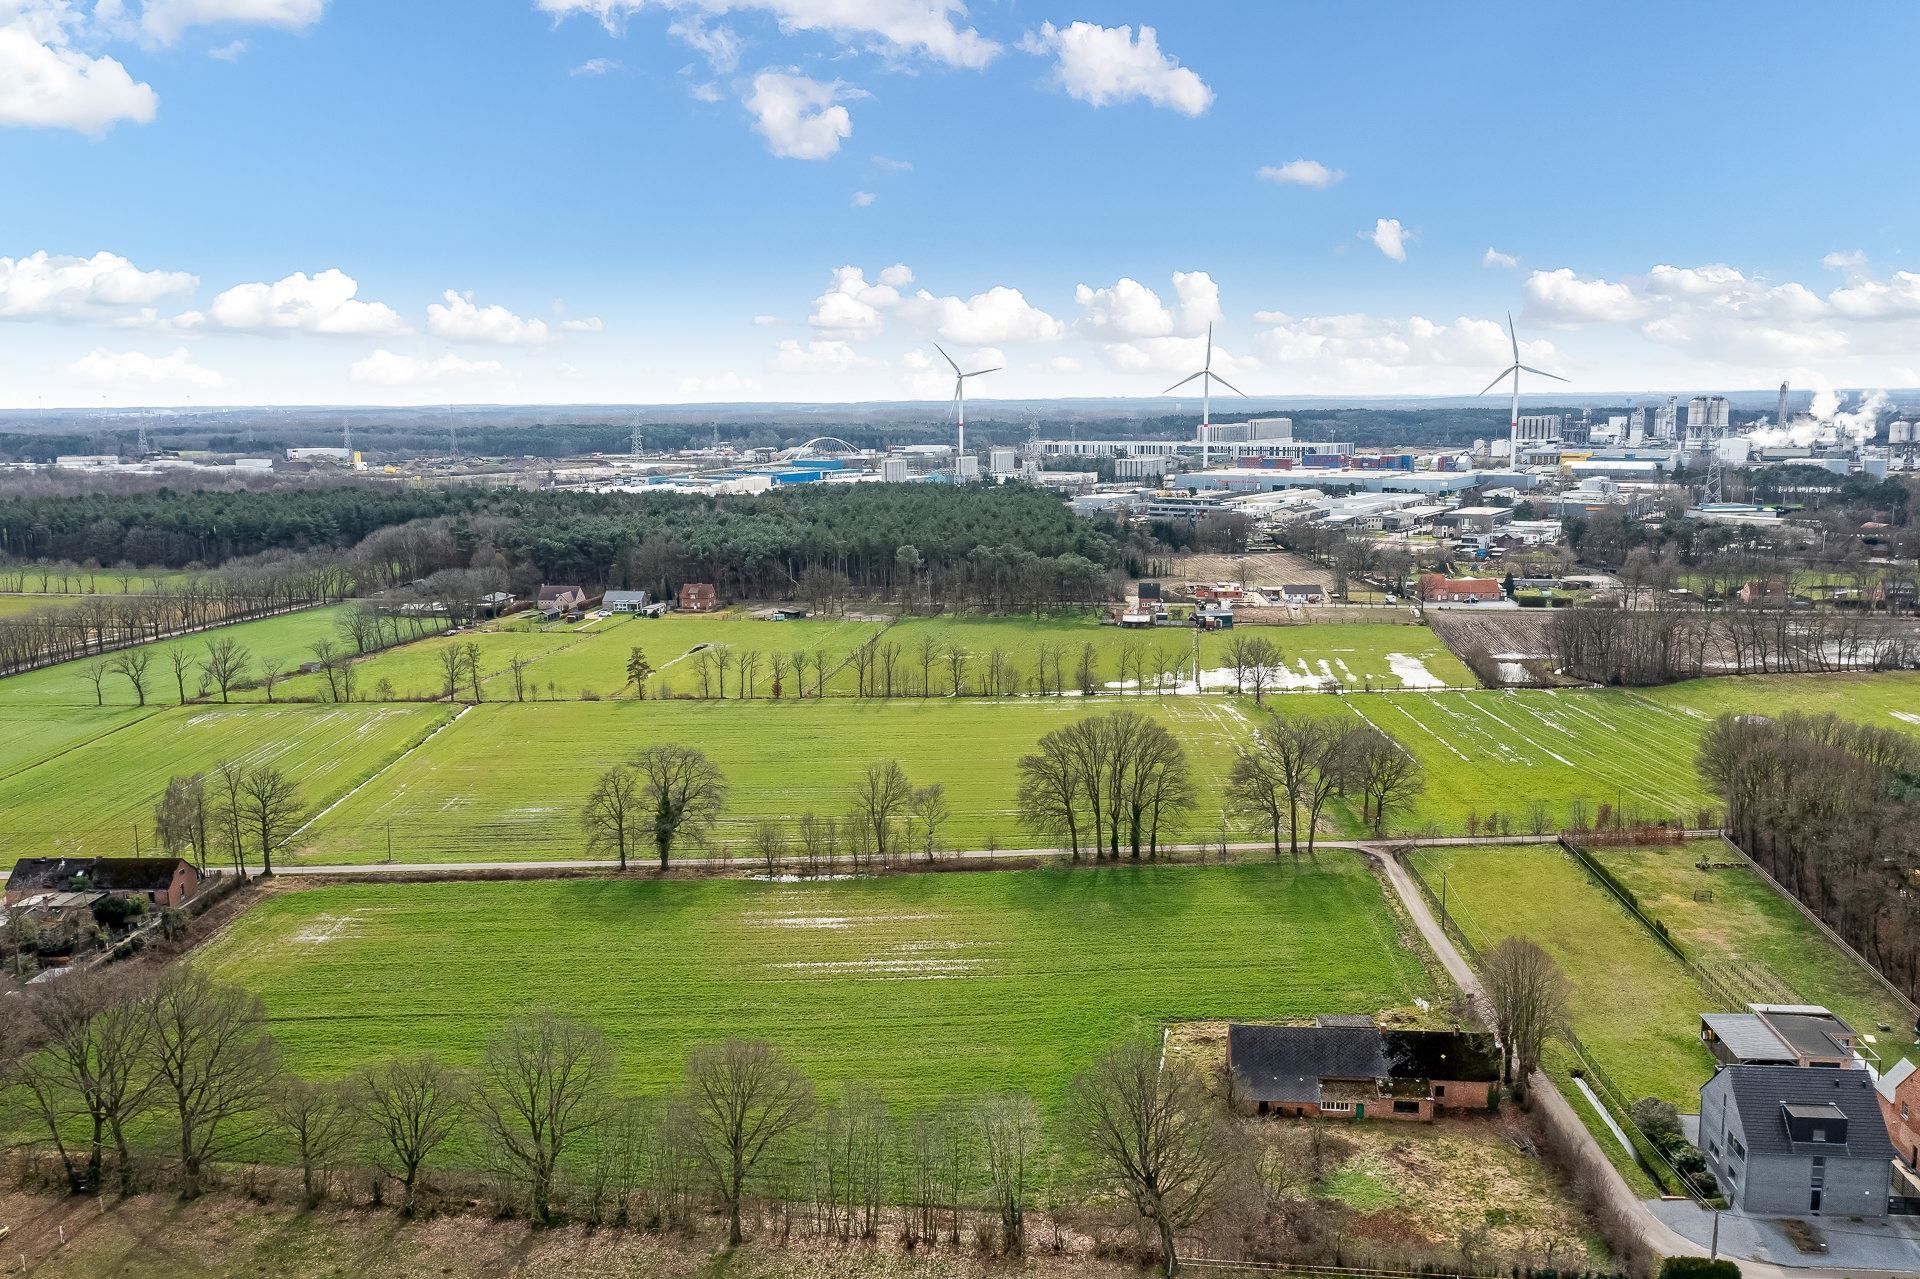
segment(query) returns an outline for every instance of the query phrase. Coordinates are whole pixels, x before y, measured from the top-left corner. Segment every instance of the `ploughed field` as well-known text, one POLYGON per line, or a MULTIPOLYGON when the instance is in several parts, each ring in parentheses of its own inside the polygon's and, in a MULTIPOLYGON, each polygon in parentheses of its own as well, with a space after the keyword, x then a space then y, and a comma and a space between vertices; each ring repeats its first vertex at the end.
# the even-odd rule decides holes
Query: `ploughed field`
POLYGON ((1118 1036, 1180 1018, 1256 1019, 1402 1008, 1437 997, 1417 942, 1395 919, 1373 874, 1356 854, 1328 850, 1315 863, 958 873, 797 883, 636 879, 343 886, 282 893, 257 904, 203 951, 198 962, 259 992, 293 1067, 334 1076, 389 1054, 431 1051, 463 1064, 508 1016, 547 1007, 594 1022, 612 1038, 627 1087, 659 1093, 677 1084, 688 1049, 729 1036, 769 1039, 829 1090, 869 1083, 896 1105, 914 1107, 1005 1090, 1030 1092, 1045 1109, 1057 1106, 1070 1079, 1118 1036))

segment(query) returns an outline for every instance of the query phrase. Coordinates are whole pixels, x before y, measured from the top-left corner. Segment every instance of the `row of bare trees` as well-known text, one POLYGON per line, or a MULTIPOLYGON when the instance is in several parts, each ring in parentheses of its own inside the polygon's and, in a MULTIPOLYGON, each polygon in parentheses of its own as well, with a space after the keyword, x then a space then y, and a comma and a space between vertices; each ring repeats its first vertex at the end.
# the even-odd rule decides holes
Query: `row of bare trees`
POLYGON ((220 570, 171 578, 135 595, 91 595, 73 602, 53 602, 0 620, 0 676, 61 661, 103 656, 168 636, 348 598, 356 588, 356 577, 337 557, 318 555, 275 555, 230 565, 220 570))
POLYGON ((1424 788, 1424 773, 1416 758, 1384 732, 1369 723, 1353 724, 1310 714, 1292 715, 1275 712, 1256 728, 1250 743, 1240 750, 1228 779, 1226 795, 1229 812, 1270 832, 1274 855, 1280 854, 1283 831, 1290 854, 1299 856, 1303 831, 1308 857, 1314 853, 1318 825, 1329 803, 1337 797, 1359 801, 1362 820, 1377 837, 1384 833, 1389 817, 1410 807, 1424 788))
POLYGON ((1084 718, 1045 734, 1034 752, 1020 759, 1017 804, 1021 822, 1040 836, 1064 842, 1077 862, 1084 846, 1097 858, 1120 858, 1123 844, 1134 858, 1158 855, 1163 830, 1173 830, 1196 804, 1196 789, 1184 750, 1168 728, 1147 716, 1129 709, 1084 718))
POLYGON ((841 1239, 878 1237, 886 1208, 897 1207, 904 1239, 959 1242, 964 1227, 1009 1255, 1025 1251, 1028 1219, 1046 1182, 1062 1179, 1061 1150, 1072 1153, 1075 1190, 1126 1204, 1156 1233, 1169 1274, 1175 1265, 1176 1237, 1211 1209, 1234 1152, 1226 1115, 1190 1065, 1162 1065, 1154 1040, 1126 1040, 1073 1082, 1061 1130, 1049 1145, 1038 1106, 1023 1094, 996 1094, 896 1117, 877 1091, 854 1084, 823 1105, 809 1079, 769 1043, 731 1039, 690 1052, 679 1091, 664 1099, 629 1098, 616 1092, 614 1051, 598 1027, 546 1010, 516 1016, 480 1047, 474 1067, 460 1071, 427 1054, 385 1059, 336 1080, 307 1080, 287 1069, 258 997, 188 965, 81 973, 31 991, 5 1027, 0 1086, 39 1130, 73 1194, 97 1194, 109 1186, 130 1195, 151 1169, 161 1169, 184 1199, 205 1193, 222 1165, 271 1161, 298 1171, 301 1201, 317 1206, 346 1168, 368 1168, 375 1203, 393 1186, 403 1214, 420 1209, 435 1170, 488 1174, 511 1209, 540 1224, 570 1210, 598 1223, 684 1224, 702 1200, 724 1213, 730 1245, 743 1241, 745 1208, 757 1199, 776 1203, 773 1220, 841 1239))
POLYGON ((1907 625, 1878 618, 1824 611, 1736 607, 1713 611, 1678 605, 1661 596, 1638 608, 1582 607, 1556 611, 1548 633, 1554 667, 1576 678, 1614 685, 1654 685, 1713 674, 1791 673, 1910 669, 1920 664, 1920 634, 1907 625))
POLYGON ((1912 998, 1920 999, 1920 895, 1913 890, 1920 868, 1920 826, 1915 820, 1920 801, 1920 746, 1905 734, 1836 718, 1792 713, 1775 718, 1725 715, 1713 721, 1699 748, 1698 766, 1705 782, 1724 801, 1734 840, 1787 889, 1912 998))
POLYGON ((250 857, 257 857, 263 875, 273 874, 272 853, 298 830, 303 810, 296 784, 283 770, 269 763, 251 764, 233 760, 220 762, 207 772, 172 776, 153 810, 153 831, 162 852, 192 860, 203 872, 216 859, 229 863, 237 874, 247 875, 250 857))

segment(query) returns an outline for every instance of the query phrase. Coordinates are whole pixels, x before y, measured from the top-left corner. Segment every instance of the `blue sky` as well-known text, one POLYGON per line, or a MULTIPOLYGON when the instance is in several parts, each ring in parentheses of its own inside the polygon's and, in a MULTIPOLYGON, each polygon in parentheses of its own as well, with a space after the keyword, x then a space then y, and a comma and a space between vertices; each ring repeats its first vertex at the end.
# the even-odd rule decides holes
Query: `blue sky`
POLYGON ((0 405, 837 400, 945 396, 936 340, 961 359, 1007 366, 972 389, 983 396, 1149 395, 1200 363, 1206 322, 1218 325, 1216 364, 1251 393, 1375 395, 1473 392, 1504 363, 1503 316, 1517 315, 1527 358, 1597 392, 1801 385, 1920 386, 1920 122, 1910 82, 1920 7, 1901 5, 1485 5, 809 0, 0 0, 0 405))

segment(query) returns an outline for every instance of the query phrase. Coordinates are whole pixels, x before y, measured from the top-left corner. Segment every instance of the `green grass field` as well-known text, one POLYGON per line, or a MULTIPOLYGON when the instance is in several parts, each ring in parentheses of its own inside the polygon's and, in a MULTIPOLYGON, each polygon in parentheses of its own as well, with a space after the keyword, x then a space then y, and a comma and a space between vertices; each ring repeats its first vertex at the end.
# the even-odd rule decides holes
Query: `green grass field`
MULTIPOLYGON (((384 857, 390 823, 397 859, 428 861, 476 861, 584 856, 578 814, 599 773, 653 743, 672 742, 699 746, 721 767, 733 789, 719 839, 743 842, 759 818, 793 819, 807 810, 837 816, 848 810, 851 788, 869 764, 895 757, 915 783, 943 782, 952 814, 941 839, 948 847, 1033 846, 1013 815, 1017 760, 1048 730, 1084 715, 1116 709, 1121 699, 932 700, 862 701, 832 698, 799 702, 620 702, 480 705, 324 817, 308 833, 301 859, 321 863, 369 861, 384 857)), ((1247 731, 1234 703, 1212 698, 1125 698, 1125 704, 1161 718, 1183 740, 1201 783, 1200 838, 1218 828, 1218 779, 1229 767, 1234 741, 1247 731)))
MULTIPOLYGON (((341 642, 337 624, 349 606, 339 605, 296 612, 159 641, 142 646, 153 654, 147 673, 147 704, 173 705, 178 699, 169 654, 182 648, 198 660, 205 656, 207 643, 215 637, 231 638, 252 652, 255 675, 261 660, 279 657, 290 669, 311 658, 308 646, 321 639, 341 642)), ((85 672, 95 659, 85 659, 0 678, 0 705, 57 705, 95 707, 95 690, 85 672)), ((101 687, 107 706, 131 707, 137 704, 136 693, 127 678, 109 674, 101 687)), ((198 693, 198 666, 187 675, 188 697, 198 693)))
POLYGON ((1646 912, 1664 922, 1683 949, 1738 994, 1754 1002, 1824 1004, 1874 1040, 1874 1050, 1885 1053, 1888 1064, 1903 1053, 1920 1062, 1920 1051, 1912 1044, 1912 1018, 1862 966, 1842 952, 1751 870, 1699 870, 1699 860, 1733 861, 1717 844, 1703 843, 1690 848, 1602 849, 1594 855, 1636 895, 1646 912))
MULTIPOLYGON (((97 736, 57 757, 0 778, 0 865, 11 865, 18 857, 73 854, 131 855, 137 827, 144 847, 151 849, 152 809, 172 775, 207 771, 224 760, 279 766, 295 780, 305 812, 311 815, 377 771, 450 717, 446 707, 178 707, 152 713, 124 728, 97 736)), ((63 722, 82 713, 68 709, 61 712, 63 722)))
POLYGON ((656 1093, 676 1085, 688 1049, 732 1035, 772 1040, 829 1090, 854 1082, 873 1084, 896 1105, 915 1106, 1002 1090, 1026 1090, 1051 1109, 1072 1077, 1118 1036, 1176 1018, 1265 1018, 1403 1007, 1434 996, 1422 956, 1403 937, 1372 874, 1356 856, 1328 852, 1316 864, 963 873, 793 884, 716 880, 605 880, 333 887, 275 895, 242 916, 201 955, 214 971, 259 990, 294 1067, 336 1075, 388 1053, 434 1051, 463 1064, 509 1015, 548 1007, 598 1023, 615 1042, 627 1086, 656 1093))
POLYGON ((1415 865, 1438 893, 1444 879, 1449 912, 1475 945, 1484 949, 1511 935, 1533 940, 1554 956, 1570 982, 1573 1031, 1629 1099, 1656 1095, 1687 1111, 1698 1111, 1697 1089, 1712 1073, 1713 1061, 1698 1039, 1698 1015, 1716 1007, 1687 970, 1566 854, 1554 846, 1518 845, 1505 847, 1424 849, 1414 855, 1415 865))
POLYGON ((97 737, 129 726, 156 712, 114 707, 59 708, 0 706, 0 780, 44 762, 97 737))

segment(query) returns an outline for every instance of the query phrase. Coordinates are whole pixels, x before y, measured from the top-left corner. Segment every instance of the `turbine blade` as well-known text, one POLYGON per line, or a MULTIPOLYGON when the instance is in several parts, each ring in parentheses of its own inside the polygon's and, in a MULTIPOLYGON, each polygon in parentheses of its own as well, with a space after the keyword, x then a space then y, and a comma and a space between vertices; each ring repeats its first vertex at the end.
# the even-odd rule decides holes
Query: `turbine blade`
POLYGON ((990 368, 978 370, 966 373, 960 375, 963 379, 982 375, 998 371, 1002 371, 1003 366, 995 366, 990 368))
POLYGON ((1169 394, 1174 390, 1204 376, 1210 375, 1204 370, 1192 374, 1178 381, 1161 393, 1162 395, 1169 394))
POLYGON ((1513 357, 1515 365, 1520 364, 1517 343, 1517 335, 1511 313, 1508 313, 1510 339, 1512 347, 1513 357))
POLYGON ((1210 374, 1211 379, 1220 383, 1224 386, 1245 398, 1251 398, 1218 374, 1210 374))
POLYGON ((949 364, 957 375, 961 372, 958 366, 947 352, 935 342, 936 349, 949 364))
POLYGON ((1207 329, 1206 352, 1206 357, 1203 368, 1210 371, 1212 346, 1213 326, 1210 322, 1207 329))
POLYGON ((1569 382, 1569 379, 1534 368, 1530 366, 1518 365, 1522 370, 1536 375, 1546 377, 1564 382, 1569 382))
POLYGON ((1492 380, 1478 395, 1484 395, 1493 389, 1514 372, 1517 365, 1505 369, 1492 380))

